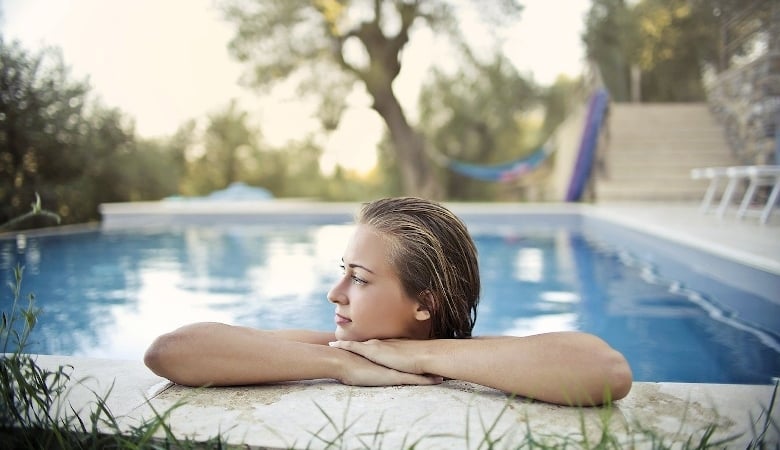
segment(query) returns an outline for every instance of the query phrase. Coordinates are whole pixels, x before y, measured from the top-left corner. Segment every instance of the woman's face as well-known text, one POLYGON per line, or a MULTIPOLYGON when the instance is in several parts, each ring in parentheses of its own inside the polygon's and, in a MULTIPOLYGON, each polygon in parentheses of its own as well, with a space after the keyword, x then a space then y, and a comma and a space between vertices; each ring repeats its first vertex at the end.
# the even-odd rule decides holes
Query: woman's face
POLYGON ((429 312, 421 308, 419 302, 406 294, 395 270, 391 265, 387 245, 380 235, 369 225, 358 225, 347 246, 342 259, 343 275, 328 293, 328 300, 335 304, 336 339, 362 341, 375 338, 379 339, 398 338, 427 339, 430 329, 429 312))

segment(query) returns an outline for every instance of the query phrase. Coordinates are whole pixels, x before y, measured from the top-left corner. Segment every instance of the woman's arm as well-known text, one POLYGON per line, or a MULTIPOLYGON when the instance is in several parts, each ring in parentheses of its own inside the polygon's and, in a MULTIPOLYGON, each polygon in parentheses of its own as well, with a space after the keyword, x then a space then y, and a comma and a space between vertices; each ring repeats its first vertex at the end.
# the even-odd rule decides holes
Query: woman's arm
POLYGON ((597 337, 585 333, 561 332, 521 337, 505 337, 450 340, 408 341, 403 340, 354 342, 338 341, 331 345, 363 356, 377 363, 402 371, 430 374, 477 383, 510 393, 547 402, 569 405, 596 405, 625 397, 631 388, 632 373, 624 357, 597 337))
POLYGON ((244 385, 326 378, 336 379, 346 384, 366 385, 433 384, 441 381, 441 378, 405 373, 383 367, 355 354, 323 345, 334 338, 333 333, 298 330, 266 331, 217 323, 199 323, 180 328, 157 338, 148 349, 144 357, 145 364, 155 373, 176 383, 191 386, 220 385, 244 385))

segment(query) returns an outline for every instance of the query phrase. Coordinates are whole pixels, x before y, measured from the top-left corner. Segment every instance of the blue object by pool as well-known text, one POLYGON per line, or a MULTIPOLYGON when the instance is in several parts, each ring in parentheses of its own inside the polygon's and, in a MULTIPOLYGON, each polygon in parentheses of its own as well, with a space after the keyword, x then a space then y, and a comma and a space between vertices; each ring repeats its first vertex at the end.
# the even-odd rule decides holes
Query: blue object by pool
POLYGON ((605 89, 598 89, 589 99, 584 128, 582 134, 572 175, 565 198, 569 202, 581 200, 585 192, 595 160, 599 136, 608 109, 609 95, 605 89))
POLYGON ((166 198, 165 201, 265 201, 274 199, 272 193, 265 188, 248 185, 242 182, 233 182, 224 189, 215 191, 205 196, 197 197, 186 197, 176 196, 166 198))
MULTIPOLYGON (((279 227, 260 225, 174 227, 166 230, 91 231, 59 235, 0 238, 0 280, 6 286, 12 279, 11 269, 17 264, 25 266, 22 294, 33 292, 42 311, 30 352, 128 359, 138 359, 155 336, 192 321, 219 321, 268 329, 293 327, 332 330, 333 306, 326 301, 326 292, 339 275, 339 260, 352 227, 348 225, 298 225, 279 227)), ((627 356, 637 381, 661 381, 764 384, 780 373, 780 305, 756 292, 741 291, 697 271, 695 254, 664 260, 623 245, 613 230, 583 230, 575 226, 549 226, 521 229, 476 226, 473 230, 480 254, 483 289, 475 335, 507 334, 522 335, 549 331, 582 330, 598 335, 627 356)), ((11 291, 5 290, 0 299, 7 306, 11 291)))

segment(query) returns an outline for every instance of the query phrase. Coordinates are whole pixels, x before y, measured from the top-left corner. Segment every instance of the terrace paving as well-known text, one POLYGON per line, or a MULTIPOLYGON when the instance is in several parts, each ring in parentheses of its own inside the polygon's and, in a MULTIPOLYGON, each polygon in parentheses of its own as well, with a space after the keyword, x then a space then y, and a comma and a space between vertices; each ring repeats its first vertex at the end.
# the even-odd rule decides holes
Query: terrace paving
MULTIPOLYGON (((778 274, 780 274, 780 210, 775 210, 768 223, 763 225, 754 217, 748 217, 740 220, 736 218, 736 208, 719 219, 715 214, 703 214, 698 211, 698 204, 690 203, 648 203, 626 202, 608 202, 598 204, 595 209, 600 213, 619 223, 683 242, 725 257, 778 274)), ((702 194, 706 187, 702 186, 702 194)))

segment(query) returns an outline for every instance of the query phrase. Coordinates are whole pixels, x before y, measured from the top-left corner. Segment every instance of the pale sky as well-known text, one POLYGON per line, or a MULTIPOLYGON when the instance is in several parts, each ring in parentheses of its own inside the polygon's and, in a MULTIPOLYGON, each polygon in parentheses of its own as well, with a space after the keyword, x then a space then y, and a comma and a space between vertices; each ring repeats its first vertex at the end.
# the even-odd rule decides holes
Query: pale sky
MULTIPOLYGON (((89 0, 0 0, 2 15, 1 29, 4 39, 20 39, 24 48, 31 51, 47 45, 61 48, 65 61, 76 80, 88 77, 94 93, 108 106, 119 108, 135 120, 137 134, 147 137, 170 135, 189 118, 201 118, 226 106, 231 98, 239 98, 259 126, 266 141, 279 146, 289 139, 301 138, 318 127, 312 108, 300 102, 292 91, 270 98, 261 99, 238 84, 238 80, 245 68, 230 58, 226 46, 233 34, 233 27, 221 19, 211 0, 145 0, 123 1, 89 0)), ((576 76, 581 73, 583 53, 581 39, 584 17, 590 5, 590 0, 520 0, 525 7, 518 24, 511 29, 503 49, 521 73, 531 74, 538 83, 549 84, 561 73, 576 76)), ((359 92, 350 97, 350 106, 338 131, 319 138, 325 149, 322 165, 326 171, 337 162, 346 168, 365 170, 375 163, 375 146, 384 129, 379 116, 369 108, 370 101, 359 92)), ((404 56, 404 68, 394 87, 404 106, 410 109, 414 106, 421 81, 439 53, 429 42, 408 48, 404 56)))

